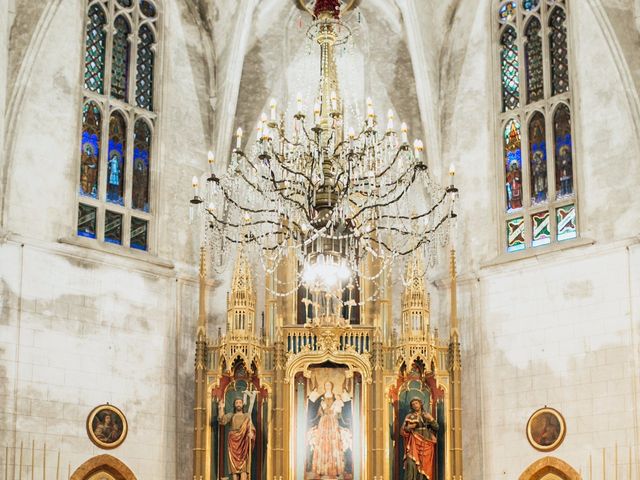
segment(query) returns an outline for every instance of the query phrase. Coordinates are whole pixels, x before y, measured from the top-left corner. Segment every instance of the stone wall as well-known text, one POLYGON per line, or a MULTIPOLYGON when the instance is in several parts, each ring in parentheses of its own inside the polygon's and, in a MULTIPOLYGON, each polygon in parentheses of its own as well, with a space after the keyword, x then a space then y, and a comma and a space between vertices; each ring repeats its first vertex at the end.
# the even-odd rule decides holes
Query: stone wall
MULTIPOLYGON (((12 463, 19 462, 20 444, 24 445, 24 465, 31 465, 31 444, 36 442, 36 476, 41 477, 43 449, 47 443, 47 477, 54 478, 58 451, 63 475, 102 451, 89 442, 85 428, 86 417, 94 406, 108 402, 121 408, 130 423, 127 441, 109 453, 126 463, 138 478, 183 479, 191 469, 194 324, 197 317, 197 278, 198 229, 187 223, 191 177, 204 171, 207 151, 212 144, 213 114, 208 99, 212 82, 210 64, 214 63, 202 39, 210 36, 194 3, 175 0, 162 1, 162 35, 156 74, 161 86, 158 104, 157 142, 152 164, 158 200, 151 254, 106 247, 95 240, 81 243, 74 238, 80 122, 84 0, 44 1, 40 7, 17 0, 15 21, 5 14, 14 2, 4 2, 0 14, 0 99, 7 105, 5 154, 0 158, 2 207, 0 257, 0 455, 3 472, 5 467, 5 446, 9 447, 9 473, 17 472, 12 463)), ((220 317, 211 317, 211 330, 216 330, 220 317)), ((30 467, 23 468, 22 475, 31 475, 30 467)))

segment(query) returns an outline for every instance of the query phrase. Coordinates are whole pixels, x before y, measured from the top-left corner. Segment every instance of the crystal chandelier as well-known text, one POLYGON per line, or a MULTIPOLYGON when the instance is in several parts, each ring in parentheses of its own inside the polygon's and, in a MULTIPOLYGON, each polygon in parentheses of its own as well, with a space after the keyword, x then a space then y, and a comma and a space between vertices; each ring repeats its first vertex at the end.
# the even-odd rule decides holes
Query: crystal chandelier
POLYGON ((334 316, 342 309, 376 299, 375 291, 367 298, 356 299, 352 291, 365 281, 376 282, 397 261, 418 255, 433 259, 436 244, 447 241, 449 226, 455 216, 454 205, 457 191, 452 168, 448 187, 441 186, 432 176, 425 160, 423 143, 417 139, 410 145, 406 123, 397 132, 393 111, 388 112, 386 129, 381 128, 371 100, 367 98, 366 115, 350 126, 346 124, 335 57, 336 47, 348 41, 352 32, 340 17, 355 2, 336 0, 318 0, 309 4, 298 0, 314 17, 307 34, 320 48, 320 78, 318 94, 311 113, 307 112, 300 95, 296 99, 294 112, 279 112, 276 100, 271 101, 269 115, 263 113, 258 123, 256 138, 247 152, 243 151, 243 131, 238 129, 230 161, 224 172, 216 172, 213 156, 209 154, 210 173, 202 190, 197 177, 193 179, 192 217, 196 212, 204 220, 206 241, 221 266, 231 244, 241 244, 246 253, 252 252, 268 273, 273 274, 280 264, 293 256, 299 267, 294 284, 276 288, 271 294, 280 296, 296 294, 302 285, 311 303, 330 316, 334 316))

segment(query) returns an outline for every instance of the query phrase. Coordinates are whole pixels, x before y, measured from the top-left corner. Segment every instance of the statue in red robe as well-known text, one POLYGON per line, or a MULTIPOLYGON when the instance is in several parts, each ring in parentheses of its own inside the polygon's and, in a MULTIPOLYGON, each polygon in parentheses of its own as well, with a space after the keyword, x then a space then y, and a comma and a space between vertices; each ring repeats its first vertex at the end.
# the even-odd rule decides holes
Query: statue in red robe
POLYGON ((244 401, 240 398, 234 399, 234 412, 224 414, 224 401, 220 402, 219 407, 219 421, 221 425, 225 425, 230 424, 230 430, 228 434, 228 440, 227 444, 230 474, 232 480, 247 480, 250 478, 251 466, 251 455, 255 437, 255 428, 251 419, 251 413, 244 413, 244 401))
POLYGON ((434 460, 436 453, 436 440, 435 433, 438 429, 438 424, 431 414, 424 410, 422 399, 415 398, 410 401, 411 412, 407 415, 401 428, 401 434, 404 440, 405 447, 404 464, 405 480, 434 480, 433 472, 434 466, 434 460))

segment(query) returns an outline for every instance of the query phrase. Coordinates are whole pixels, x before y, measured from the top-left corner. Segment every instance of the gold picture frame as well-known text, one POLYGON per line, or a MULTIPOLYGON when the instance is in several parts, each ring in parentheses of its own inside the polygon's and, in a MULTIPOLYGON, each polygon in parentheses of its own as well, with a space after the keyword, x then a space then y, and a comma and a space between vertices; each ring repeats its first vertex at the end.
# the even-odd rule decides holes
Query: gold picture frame
POLYGON ((564 440, 566 433, 566 424, 564 418, 561 413, 552 408, 546 406, 539 409, 532 414, 527 423, 526 432, 529 443, 538 451, 549 452, 558 448, 564 440))
POLYGON ((86 427, 89 438, 97 447, 104 449, 114 449, 121 445, 124 441, 128 432, 128 425, 126 417, 121 410, 114 406, 107 403, 96 407, 91 411, 87 418, 86 427))

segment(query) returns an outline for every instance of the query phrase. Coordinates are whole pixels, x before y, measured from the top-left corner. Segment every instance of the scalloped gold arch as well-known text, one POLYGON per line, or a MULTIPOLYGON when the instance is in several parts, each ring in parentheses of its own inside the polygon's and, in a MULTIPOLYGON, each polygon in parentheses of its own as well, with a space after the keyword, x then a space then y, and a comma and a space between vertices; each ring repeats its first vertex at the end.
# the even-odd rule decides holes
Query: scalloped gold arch
POLYGON ((361 355, 348 352, 341 352, 339 351, 333 352, 326 350, 318 352, 307 352, 303 355, 299 355, 290 359, 286 367, 284 382, 289 384, 292 378, 297 372, 306 370, 310 365, 322 363, 328 361, 346 365, 351 373, 355 371, 359 372, 362 376, 365 383, 372 384, 372 374, 370 362, 364 360, 361 355))
POLYGON ((539 480, 549 473, 557 475, 566 480, 582 480, 580 474, 572 467, 567 463, 555 457, 544 457, 531 465, 525 470, 519 478, 519 480, 539 480))

